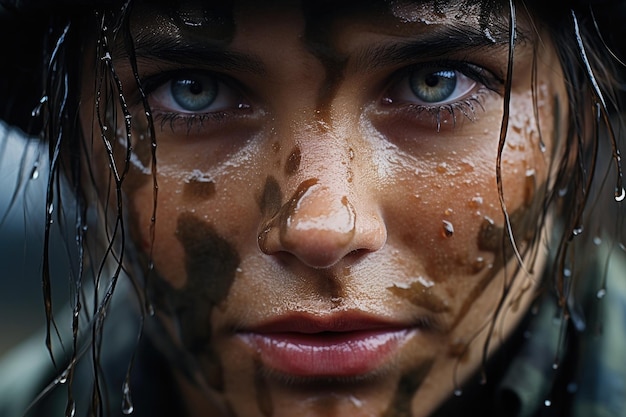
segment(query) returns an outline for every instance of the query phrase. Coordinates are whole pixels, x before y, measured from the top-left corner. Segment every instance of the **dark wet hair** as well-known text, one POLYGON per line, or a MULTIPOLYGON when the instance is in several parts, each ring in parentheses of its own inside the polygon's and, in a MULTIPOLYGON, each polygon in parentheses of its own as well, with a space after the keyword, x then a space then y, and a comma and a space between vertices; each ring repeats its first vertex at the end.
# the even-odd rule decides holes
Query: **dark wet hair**
MULTIPOLYGON (((130 116, 122 84, 116 74, 111 48, 112 39, 122 39, 145 109, 145 135, 151 141, 154 188, 153 222, 155 218, 157 199, 156 168, 156 138, 150 110, 138 76, 128 19, 133 1, 72 2, 72 7, 48 9, 49 1, 4 2, 0 38, 15 40, 5 46, 10 64, 2 67, 0 93, 6 99, 1 103, 0 114, 5 120, 38 137, 47 145, 50 167, 46 201, 47 215, 42 279, 48 328, 47 344, 51 352, 55 330, 49 262, 50 228, 54 221, 68 225, 70 252, 75 254, 71 276, 73 346, 68 368, 62 369, 71 380, 73 365, 85 351, 77 339, 83 316, 89 320, 88 343, 94 363, 98 363, 100 340, 104 319, 119 277, 125 272, 131 276, 139 299, 143 301, 142 317, 152 310, 142 277, 143 271, 126 271, 127 249, 131 244, 124 220, 122 185, 128 167, 129 155, 124 166, 116 166, 112 153, 107 163, 116 194, 109 196, 115 209, 99 217, 90 204, 98 193, 91 166, 84 166, 92 141, 108 141, 106 109, 98 107, 102 102, 116 103, 114 111, 123 113, 124 126, 118 126, 125 134, 128 153, 136 121, 130 116), (95 71, 95 108, 91 109, 99 123, 100 131, 84 132, 78 118, 83 71, 95 71), (83 299, 86 281, 104 288, 90 303, 83 299), (22 36, 11 35, 26 22, 30 23, 22 36), (92 225, 104 224, 111 230, 104 234, 92 225), (84 314, 85 305, 91 305, 92 311, 84 314), (85 62, 85 56, 93 56, 93 62, 85 62), (73 212, 70 223, 67 211, 73 212)), ((623 203, 624 193, 620 150, 626 147, 621 120, 623 95, 624 27, 610 26, 616 15, 626 16, 626 3, 618 1, 546 1, 532 0, 509 3, 498 0, 464 0, 482 7, 481 24, 488 28, 492 12, 511 15, 511 52, 514 44, 515 12, 528 11, 553 39, 566 81, 568 102, 562 110, 568 114, 566 154, 553 162, 557 168, 553 188, 548 191, 535 226, 539 230, 549 212, 558 214, 554 233, 550 236, 552 259, 543 290, 554 293, 564 315, 572 314, 574 288, 584 267, 575 255, 595 244, 599 238, 610 241, 614 250, 625 250, 623 203)), ((515 251, 515 237, 502 200, 509 232, 502 251, 515 251)), ((508 121, 509 82, 505 96, 505 114, 502 124, 500 152, 504 146, 508 121)), ((93 404, 102 404, 96 364, 93 404)), ((494 166, 500 176, 500 160, 494 166)), ((447 1, 434 0, 435 7, 447 1)), ((94 405, 96 416, 103 411, 94 405)), ((600 281, 598 291, 604 290, 600 281)))

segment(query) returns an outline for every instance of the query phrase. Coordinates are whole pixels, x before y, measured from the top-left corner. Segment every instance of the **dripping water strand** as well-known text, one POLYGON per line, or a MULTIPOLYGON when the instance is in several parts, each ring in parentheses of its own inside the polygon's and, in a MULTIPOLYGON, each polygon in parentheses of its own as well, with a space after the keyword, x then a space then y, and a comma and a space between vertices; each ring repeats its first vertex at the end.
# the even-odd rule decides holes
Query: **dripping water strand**
POLYGON ((538 136, 540 150, 542 153, 546 151, 546 146, 543 138, 539 116, 537 82, 538 77, 537 58, 537 50, 535 47, 533 50, 531 77, 531 90, 533 106, 533 114, 538 136))
MULTIPOLYGON (((118 172, 111 144, 105 134, 106 128, 99 111, 97 111, 97 117, 102 139, 106 149, 110 168, 114 176, 116 190, 116 218, 112 233, 108 237, 108 244, 100 264, 96 280, 98 283, 106 267, 107 261, 112 256, 116 263, 115 269, 101 301, 98 300, 98 291, 94 295, 94 322, 92 328, 92 356, 94 364, 94 386, 92 394, 92 411, 97 411, 102 415, 102 389, 100 385, 100 359, 103 323, 121 272, 125 250, 125 231, 123 215, 123 196, 121 186, 123 180, 129 169, 130 154, 132 150, 131 141, 131 116, 123 92, 121 82, 115 71, 109 50, 103 16, 101 35, 101 51, 105 53, 101 60, 106 70, 101 77, 110 76, 112 79, 114 90, 117 94, 118 102, 123 114, 126 132, 126 144, 127 148, 125 165, 121 174, 118 172), (115 255, 114 245, 119 239, 119 257, 115 255)), ((100 88, 97 96, 100 96, 100 88)))
MULTIPOLYGON (((527 275, 529 274, 524 265, 523 259, 518 249, 513 232, 511 222, 504 199, 504 194, 502 176, 502 155, 505 145, 509 119, 513 72, 513 66, 517 32, 516 21, 516 9, 513 1, 509 0, 509 45, 507 71, 505 86, 505 92, 503 102, 503 113, 499 138, 496 165, 496 176, 499 200, 502 213, 504 217, 506 233, 502 237, 502 250, 503 260, 505 260, 506 245, 505 242, 507 238, 512 247, 519 266, 527 275)), ((489 349, 491 344, 491 340, 498 316, 501 312, 512 283, 507 284, 508 279, 505 278, 503 292, 489 325, 489 330, 486 341, 483 346, 482 361, 482 373, 484 379, 489 349)))
POLYGON ((496 163, 496 179, 500 206, 504 218, 506 233, 505 235, 511 244, 516 258, 522 269, 528 274, 516 243, 509 214, 504 199, 504 194, 502 176, 502 155, 505 145, 509 122, 513 71, 514 52, 517 34, 515 8, 512 0, 509 0, 509 49, 506 80, 505 81, 505 89, 503 101, 503 113, 500 130, 496 163))
MULTIPOLYGON (((139 91, 147 122, 147 128, 151 143, 151 172, 153 183, 153 202, 149 233, 150 239, 150 246, 148 260, 148 276, 154 268, 153 257, 155 237, 156 219, 158 194, 157 165, 157 160, 156 156, 157 146, 154 122, 150 106, 140 78, 136 58, 134 41, 130 35, 129 19, 125 19, 125 37, 124 38, 126 49, 133 74, 136 86, 139 91)), ((143 296, 144 302, 144 310, 150 315, 154 315, 154 308, 148 295, 147 276, 144 280, 143 296)))
MULTIPOLYGON (((64 72, 61 86, 57 84, 55 65, 65 43, 67 35, 70 29, 70 24, 68 21, 60 35, 50 56, 47 69, 48 73, 45 90, 49 90, 53 86, 62 88, 62 92, 54 91, 61 94, 58 112, 60 118, 57 132, 54 132, 55 127, 50 119, 45 122, 50 142, 49 159, 50 159, 49 176, 46 189, 46 203, 42 275, 42 287, 44 300, 46 320, 46 331, 45 344, 55 368, 57 367, 52 348, 51 327, 53 327, 63 349, 63 343, 57 326, 53 316, 49 252, 50 248, 50 236, 52 220, 54 195, 54 178, 59 175, 58 168, 60 150, 63 134, 62 116, 65 112, 68 94, 68 75, 64 72)), ((48 105, 48 111, 52 114, 51 105, 48 105)))
POLYGON ((608 129, 609 138, 611 142, 613 159, 617 170, 616 175, 615 199, 619 202, 623 201, 626 197, 626 191, 623 185, 623 175, 621 163, 621 157, 619 148, 617 144, 617 140, 612 125, 608 119, 608 111, 605 100, 587 56, 586 49, 580 31, 578 20, 576 13, 572 10, 571 12, 578 49, 586 71, 588 78, 592 85, 592 89, 595 96, 601 105, 601 111, 605 124, 608 129))

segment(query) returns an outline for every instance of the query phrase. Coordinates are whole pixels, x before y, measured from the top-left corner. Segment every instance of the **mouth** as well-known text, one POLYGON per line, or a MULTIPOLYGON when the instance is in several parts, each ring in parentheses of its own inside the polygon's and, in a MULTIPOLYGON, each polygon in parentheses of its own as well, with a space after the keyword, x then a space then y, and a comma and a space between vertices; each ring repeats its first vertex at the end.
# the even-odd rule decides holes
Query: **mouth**
POLYGON ((364 376, 382 368, 393 360, 399 350, 419 330, 412 326, 383 321, 364 316, 343 314, 327 318, 314 317, 309 315, 298 315, 286 317, 238 333, 242 340, 257 353, 262 364, 269 369, 280 374, 296 377, 313 378, 326 377, 335 378, 364 376))

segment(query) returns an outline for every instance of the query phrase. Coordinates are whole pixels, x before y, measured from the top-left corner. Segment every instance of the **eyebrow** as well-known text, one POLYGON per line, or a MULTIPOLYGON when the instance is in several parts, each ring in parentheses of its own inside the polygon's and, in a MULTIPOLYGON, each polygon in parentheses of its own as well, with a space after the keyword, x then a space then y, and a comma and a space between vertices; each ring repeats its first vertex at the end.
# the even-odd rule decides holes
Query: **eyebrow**
POLYGON ((166 62, 177 63, 202 67, 208 67, 218 70, 253 73, 259 75, 264 75, 266 70, 260 58, 253 55, 234 51, 221 43, 212 43, 205 40, 201 41, 179 36, 174 37, 151 32, 150 36, 142 36, 135 40, 135 55, 137 59, 158 60, 166 62))
MULTIPOLYGON (((376 46, 369 46, 358 51, 355 58, 356 72, 366 72, 380 68, 398 65, 425 58, 430 59, 457 54, 468 55, 473 52, 484 49, 494 52, 501 52, 508 51, 509 45, 509 35, 507 29, 496 28, 489 34, 479 31, 476 27, 468 25, 443 25, 439 28, 415 35, 407 40, 403 39, 386 45, 376 46)), ((518 34, 517 43, 526 39, 522 34, 518 34)))

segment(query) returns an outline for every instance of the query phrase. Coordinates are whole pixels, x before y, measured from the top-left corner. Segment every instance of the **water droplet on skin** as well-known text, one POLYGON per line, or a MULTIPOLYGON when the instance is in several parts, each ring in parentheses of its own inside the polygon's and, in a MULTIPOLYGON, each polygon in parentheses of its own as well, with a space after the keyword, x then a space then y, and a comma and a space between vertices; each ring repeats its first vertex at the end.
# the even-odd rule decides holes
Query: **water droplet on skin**
POLYGON ((593 238, 593 241, 594 245, 598 246, 601 245, 602 241, 602 239, 601 238, 596 236, 596 237, 593 238))
POLYGON ((475 209, 479 207, 483 204, 483 198, 480 196, 474 196, 468 203, 468 207, 471 208, 475 209))
POLYGON ((451 222, 444 220, 442 226, 442 236, 446 238, 449 238, 453 236, 454 232, 454 228, 451 222))
POLYGON ((485 261, 483 257, 477 257, 472 265, 472 271, 473 273, 477 273, 481 271, 485 268, 485 261))
POLYGON ((603 289, 598 290, 596 294, 596 297, 599 299, 601 299, 605 297, 606 295, 606 289, 602 288, 603 289))
POLYGON ((458 397, 462 396, 463 392, 461 389, 456 389, 454 390, 454 394, 457 398, 458 397))
POLYGON ((447 172, 448 171, 448 167, 447 163, 443 162, 436 167, 436 171, 441 174, 443 174, 447 172))
POLYGON ((578 235, 582 234, 584 228, 582 227, 584 226, 579 226, 572 230, 573 236, 580 236, 578 235))
POLYGON ((453 210, 450 208, 449 208, 444 211, 444 215, 449 216, 453 214, 453 210))

